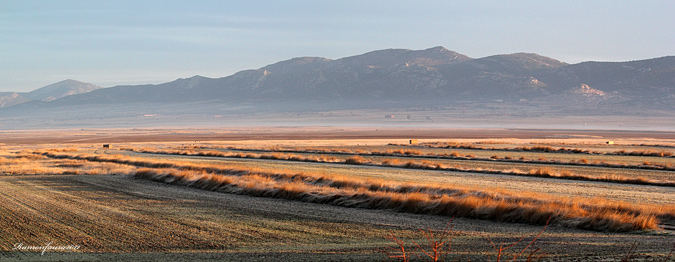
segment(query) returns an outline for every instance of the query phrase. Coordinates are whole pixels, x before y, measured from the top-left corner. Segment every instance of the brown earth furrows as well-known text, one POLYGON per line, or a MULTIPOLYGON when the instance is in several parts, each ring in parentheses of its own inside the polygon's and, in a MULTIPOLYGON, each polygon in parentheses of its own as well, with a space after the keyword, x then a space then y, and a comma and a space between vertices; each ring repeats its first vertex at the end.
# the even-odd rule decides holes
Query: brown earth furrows
MULTIPOLYGON (((3 173, 0 177, 0 260, 99 261, 164 261, 207 260, 230 261, 253 260, 305 261, 314 260, 348 261, 381 260, 385 258, 374 249, 391 245, 383 237, 391 233, 410 238, 420 229, 443 229, 449 217, 392 212, 388 210, 360 209, 215 192, 153 182, 128 176, 78 173, 58 172, 49 174, 3 173), (43 244, 50 239, 59 245, 71 244, 84 245, 82 249, 72 252, 52 252, 42 257, 36 252, 11 250, 16 240, 30 244, 43 244)), ((298 172, 344 172, 355 178, 385 177, 400 182, 452 184, 525 191, 529 189, 569 197, 580 195, 621 200, 636 204, 672 204, 672 188, 647 186, 621 185, 584 181, 576 182, 537 178, 416 170, 369 166, 332 165, 264 160, 219 159, 206 157, 147 156, 172 161, 188 160, 198 163, 245 163, 239 166, 298 172)), ((675 239, 669 222, 654 232, 615 233, 586 231, 554 226, 546 229, 536 246, 549 255, 543 259, 554 261, 621 260, 635 242, 637 259, 662 261, 673 247, 675 239)), ((359 132, 380 133, 366 129, 338 132, 316 129, 309 133, 298 133, 287 136, 300 140, 269 143, 265 140, 292 133, 292 129, 248 132, 242 129, 229 134, 217 130, 211 133, 201 131, 169 134, 167 130, 136 130, 126 133, 95 134, 89 137, 51 131, 23 136, 0 132, 1 142, 9 142, 2 155, 11 160, 15 149, 36 148, 38 143, 73 143, 89 148, 101 148, 86 143, 145 141, 217 141, 214 145, 229 145, 220 140, 261 138, 265 141, 243 141, 235 145, 292 145, 313 139, 326 139, 333 135, 348 137, 359 132), (30 147, 17 146, 25 141, 30 147)), ((457 256, 481 262, 494 250, 486 240, 487 235, 497 243, 513 243, 521 236, 536 234, 542 227, 537 226, 461 218, 455 218, 457 238, 452 241, 457 256)), ((525 137, 544 137, 561 134, 615 135, 630 138, 640 133, 587 131, 531 130, 525 137)), ((672 140, 672 132, 646 132, 642 135, 672 140)), ((401 130, 399 138, 418 138, 412 130, 401 130)), ((68 166, 69 161, 59 160, 64 170, 77 169, 77 165, 68 166)), ((432 131, 447 138, 455 134, 439 129, 432 131)), ((464 131, 453 138, 481 133, 464 131)), ((392 141, 382 139, 374 142, 384 146, 392 141)), ((170 143, 148 143, 163 148, 170 143)), ((386 129, 378 139, 392 135, 386 129)), ((334 141, 318 142, 323 145, 334 146, 334 141)), ((131 167, 121 173, 129 173, 136 168, 131 167)), ((344 142, 353 145, 365 142, 344 142)), ((504 130, 490 130, 494 133, 504 130)))
MULTIPOLYGON (((221 250, 231 248, 238 243, 238 247, 243 247, 242 242, 248 243, 277 241, 286 242, 295 242, 305 238, 287 237, 279 235, 279 231, 290 232, 285 226, 276 229, 257 225, 255 221, 245 221, 234 222, 232 227, 222 223, 228 217, 218 218, 222 208, 228 206, 228 202, 222 199, 220 194, 205 197, 204 193, 178 187, 169 187, 151 182, 120 176, 113 177, 103 176, 69 176, 53 175, 49 176, 23 176, 1 177, 0 186, 6 193, 0 195, 2 211, 0 223, 0 227, 6 230, 3 234, 2 250, 9 251, 13 244, 22 242, 39 244, 50 239, 60 243, 74 243, 83 246, 81 252, 131 252, 160 251, 167 252, 185 250, 221 250), (45 185, 69 192, 67 197, 81 200, 68 201, 52 190, 40 189, 45 185), (154 197, 146 198, 146 194, 154 197)), ((308 232, 297 232, 302 235, 308 232)))
MULTIPOLYGON (((104 247, 97 249, 91 244, 79 250, 76 257, 60 257, 57 253, 49 254, 59 261, 87 257, 86 253, 115 252, 117 257, 130 256, 120 252, 159 252, 148 255, 145 259, 165 257, 170 260, 183 259, 176 251, 195 252, 206 251, 221 260, 242 259, 260 254, 276 257, 273 253, 292 251, 293 255, 285 259, 305 259, 321 257, 314 252, 327 252, 337 255, 333 258, 355 259, 357 254, 372 254, 375 247, 389 244, 382 238, 390 230, 407 235, 418 228, 444 228, 448 217, 417 215, 378 210, 368 210, 219 193, 167 185, 121 176, 62 176, 17 176, 0 178, 0 187, 22 202, 37 196, 56 197, 50 190, 38 189, 43 186, 52 187, 82 199, 82 201, 64 202, 57 208, 38 206, 35 212, 25 206, 8 203, 6 194, 0 195, 0 229, 3 233, 0 248, 5 251, 10 250, 16 239, 5 237, 7 233, 17 236, 21 242, 40 244, 48 239, 64 239, 58 244, 85 244, 73 241, 72 236, 79 231, 67 231, 67 235, 52 235, 53 230, 69 226, 81 228, 90 234, 93 243, 99 243, 104 247), (131 217, 143 218, 149 216, 146 227, 157 230, 157 234, 137 230, 135 221, 120 219, 106 213, 105 209, 120 209, 131 217), (223 247, 182 244, 196 238, 203 232, 213 232, 214 238, 202 237, 223 247), (107 235, 94 229, 109 227, 109 223, 119 223, 121 231, 113 235, 121 239, 114 243, 107 235), (102 218, 86 221, 74 217, 71 208, 102 218), (58 222, 47 223, 42 212, 54 212, 50 215, 61 218, 58 222), (14 185, 12 190, 6 191, 8 184, 14 185), (181 230, 192 230, 180 235, 181 230)), ((554 227, 547 230, 538 242, 540 247, 553 258, 597 256, 608 257, 620 250, 627 239, 637 239, 644 251, 663 255, 665 248, 672 245, 672 235, 615 234, 595 233, 554 227), (581 246, 576 243, 594 243, 581 246)), ((456 251, 490 252, 482 236, 489 234, 497 241, 512 242, 527 232, 538 232, 542 227, 457 218, 453 221, 463 237, 456 240, 456 251)), ((21 255, 0 252, 0 257, 21 260, 30 259, 40 255, 26 252, 21 255)), ((382 258, 377 253, 366 257, 370 260, 382 258)), ((192 257, 205 257, 191 252, 192 257)), ((114 259, 106 254, 107 259, 114 259)))
MULTIPOLYGON (((130 213, 125 206, 125 195, 99 188, 87 188, 98 192, 91 194, 87 191, 78 192, 79 196, 75 195, 70 192, 61 192, 39 187, 40 180, 55 181, 63 181, 64 186, 78 185, 76 181, 69 181, 65 176, 63 180, 47 179, 37 177, 29 181, 19 179, 12 181, 13 186, 3 186, 3 196, 7 201, 9 207, 8 214, 22 215, 17 210, 29 210, 32 216, 20 219, 26 222, 20 224, 24 228, 18 228, 11 233, 13 237, 10 242, 19 243, 37 238, 47 240, 54 239, 61 242, 71 241, 80 244, 84 248, 103 251, 124 251, 128 252, 141 249, 140 244, 152 249, 165 250, 176 248, 216 248, 221 246, 196 236, 194 230, 187 226, 165 220, 158 226, 152 213, 140 212, 130 213), (122 202, 114 206, 106 204, 107 201, 122 202), (157 237, 165 240, 162 242, 156 242, 157 237), (43 225, 37 228, 33 225, 43 225)), ((5 185, 10 181, 3 181, 5 185)), ((1 222, 13 221, 9 219, 1 222)), ((52 188, 56 185, 48 185, 52 188)))
MULTIPOLYGON (((154 215, 153 224, 146 226, 154 228, 176 221, 193 224, 201 230, 211 230, 219 234, 215 242, 235 244, 220 248, 180 245, 168 235, 161 231, 147 241, 121 242, 116 250, 101 232, 92 232, 91 237, 106 246, 100 250, 90 246, 77 252, 120 252, 127 249, 136 252, 169 252, 174 249, 197 251, 239 250, 243 247, 254 245, 261 251, 287 246, 296 252, 303 250, 330 250, 330 243, 346 243, 345 250, 372 252, 372 245, 379 246, 387 243, 364 230, 361 224, 380 229, 414 228, 444 228, 448 218, 433 216, 424 216, 376 210, 355 209, 263 198, 225 194, 159 184, 122 176, 54 176, 47 179, 35 180, 31 177, 15 177, 9 181, 0 178, 0 184, 27 179, 42 185, 60 181, 78 188, 76 195, 87 192, 81 189, 91 188, 94 193, 80 195, 85 199, 98 199, 104 196, 123 194, 129 201, 108 201, 92 204, 92 211, 85 200, 81 209, 96 215, 97 204, 116 208, 119 203, 133 206, 127 211, 134 216, 154 215), (144 198, 130 193, 140 191, 167 200, 148 205, 144 198), (237 214, 222 221, 230 221, 231 226, 224 226, 211 215, 237 214), (309 237, 289 238, 278 235, 279 230, 307 235, 309 237), (324 237, 313 236, 315 229, 332 232, 324 237), (311 221, 326 221, 327 225, 316 227, 311 221), (369 242, 370 248, 359 247, 363 241, 369 242), (168 241, 177 245, 168 247, 160 243, 168 241), (289 227, 282 221, 296 221, 289 227), (246 227, 242 228, 236 225, 244 223, 246 227), (244 236, 238 240, 232 236, 244 236), (317 246, 305 246, 312 242, 317 246), (262 223, 256 218, 264 218, 262 223)), ((605 257, 621 250, 621 244, 629 238, 645 237, 637 234, 619 235, 598 234, 555 227, 547 230, 540 241, 540 247, 553 257, 584 257, 590 254, 605 257), (579 247, 574 243, 584 243, 588 241, 607 243, 602 245, 586 245, 579 247)), ((458 229, 464 237, 458 239, 455 248, 459 250, 481 250, 487 252, 487 246, 481 236, 491 231, 496 241, 512 242, 527 232, 537 232, 541 227, 475 220, 455 219, 458 229)), ((36 220, 32 223, 23 225, 21 229, 31 232, 46 232, 46 235, 32 236, 22 233, 23 241, 43 242, 45 237, 51 237, 43 220, 36 220)), ((650 244, 645 250, 662 253, 671 241, 672 236, 646 236, 650 244)), ((4 229, 7 221, 17 221, 16 216, 26 212, 24 208, 17 208, 10 212, 0 212, 4 229)), ((55 224, 50 228, 57 228, 68 224, 80 227, 88 227, 77 220, 64 219, 61 224, 55 224)), ((5 238, 0 246, 5 250, 13 245, 15 240, 5 238)), ((117 237, 126 237, 134 227, 126 227, 117 237)), ((49 193, 42 190, 36 190, 31 193, 20 197, 49 193)), ((177 235, 178 240, 187 241, 195 236, 177 235)), ((97 225, 111 222, 101 219, 88 222, 97 225)), ((16 190, 33 190, 33 187, 21 187, 16 190)), ((64 213, 65 209, 56 209, 51 212, 64 213)), ((123 224, 134 223, 131 221, 114 221, 123 224)), ((81 244, 68 239, 64 243, 81 244)), ((354 255, 339 253, 348 258, 354 255)), ((0 195, 4 204, 5 195, 0 195)), ((29 252, 22 257, 31 257, 29 252)), ((155 257, 169 256, 159 254, 155 257)), ((369 259, 378 259, 377 255, 369 259)))
POLYGON ((393 184, 389 186, 385 181, 351 181, 343 177, 294 174, 252 172, 225 167, 207 166, 165 161, 151 161, 121 156, 102 157, 81 155, 55 154, 46 152, 42 154, 54 158, 72 158, 98 162, 99 161, 133 165, 150 168, 136 171, 134 176, 163 182, 231 193, 270 197, 352 207, 386 208, 416 213, 454 215, 467 217, 536 224, 541 222, 539 218, 552 215, 557 223, 580 228, 620 231, 656 228, 658 222, 653 218, 672 220, 673 214, 648 211, 643 207, 617 203, 599 204, 571 204, 572 199, 559 201, 546 197, 542 198, 516 197, 515 192, 502 194, 471 189, 458 191, 456 187, 444 188, 393 184), (482 203, 478 208, 477 203, 482 203))

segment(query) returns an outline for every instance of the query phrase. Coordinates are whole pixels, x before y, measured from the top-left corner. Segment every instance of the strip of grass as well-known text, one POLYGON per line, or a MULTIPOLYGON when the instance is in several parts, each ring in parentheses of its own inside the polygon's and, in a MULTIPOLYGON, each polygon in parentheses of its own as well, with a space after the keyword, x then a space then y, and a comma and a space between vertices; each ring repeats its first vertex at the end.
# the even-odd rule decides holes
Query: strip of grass
MULTIPOLYGON (((145 153, 199 156, 264 159, 283 160, 328 163, 338 163, 358 165, 368 165, 392 167, 416 169, 422 169, 493 174, 524 176, 532 176, 546 178, 552 178, 616 183, 642 185, 649 185, 675 187, 675 182, 656 180, 643 177, 628 177, 614 174, 598 176, 594 175, 577 174, 566 171, 560 172, 556 172, 551 169, 546 167, 527 170, 529 171, 513 170, 479 169, 473 169, 454 166, 447 166, 442 164, 416 160, 402 161, 395 159, 387 159, 377 162, 369 161, 359 155, 353 156, 343 160, 335 157, 322 155, 315 155, 307 156, 275 152, 266 154, 241 152, 201 151, 179 149, 169 150, 137 149, 126 149, 132 151, 145 153)), ((452 159, 468 159, 458 156, 451 156, 452 159)), ((381 155, 374 153, 369 153, 366 155, 381 155)), ((392 155, 400 155, 396 153, 392 155)))

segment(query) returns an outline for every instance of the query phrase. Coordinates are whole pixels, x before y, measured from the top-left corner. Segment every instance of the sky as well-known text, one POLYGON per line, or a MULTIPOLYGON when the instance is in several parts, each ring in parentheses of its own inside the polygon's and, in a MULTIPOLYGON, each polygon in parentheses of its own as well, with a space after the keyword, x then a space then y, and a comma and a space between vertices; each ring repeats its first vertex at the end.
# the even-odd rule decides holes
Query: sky
POLYGON ((196 75, 216 78, 230 75, 242 70, 257 68, 294 57, 315 56, 335 59, 388 48, 421 49, 442 46, 473 58, 521 52, 535 53, 570 63, 589 61, 628 61, 675 55, 675 1, 568 0, 562 1, 449 1, 347 0, 333 1, 301 0, 269 1, 160 1, 114 0, 60 1, 0 0, 0 92, 26 92, 67 79, 73 79, 105 87, 124 84, 157 84, 196 75))

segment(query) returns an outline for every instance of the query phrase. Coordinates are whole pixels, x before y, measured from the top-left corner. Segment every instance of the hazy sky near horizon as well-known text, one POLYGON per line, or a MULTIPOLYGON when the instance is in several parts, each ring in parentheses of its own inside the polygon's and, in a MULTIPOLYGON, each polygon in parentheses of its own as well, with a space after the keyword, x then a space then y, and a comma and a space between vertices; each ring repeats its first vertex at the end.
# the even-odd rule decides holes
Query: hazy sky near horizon
POLYGON ((72 1, 68 0, 52 1, 0 0, 0 92, 13 91, 26 92, 66 79, 73 79, 106 87, 122 84, 155 84, 192 76, 223 77, 242 70, 259 68, 279 61, 302 56, 317 56, 335 59, 388 48, 423 49, 439 46, 476 58, 499 54, 522 52, 535 53, 570 63, 586 61, 625 61, 675 55, 675 1, 608 1, 540 1, 371 1, 353 0, 331 1, 298 0, 276 1, 72 1))

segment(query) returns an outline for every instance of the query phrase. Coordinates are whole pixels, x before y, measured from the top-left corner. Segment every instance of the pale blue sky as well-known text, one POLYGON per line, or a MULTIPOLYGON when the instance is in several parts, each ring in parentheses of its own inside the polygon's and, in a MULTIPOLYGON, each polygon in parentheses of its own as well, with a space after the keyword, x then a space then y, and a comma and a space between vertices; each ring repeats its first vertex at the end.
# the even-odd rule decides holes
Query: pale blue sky
POLYGON ((570 63, 586 61, 624 61, 675 55, 675 1, 453 1, 366 1, 362 0, 322 1, 313 0, 299 1, 73 1, 21 1, 0 0, 0 91, 28 91, 66 79, 73 79, 107 87, 120 84, 155 84, 192 76, 223 77, 241 70, 259 68, 269 64, 299 56, 319 56, 334 59, 387 48, 423 49, 439 46, 476 58, 497 54, 524 52, 536 53, 570 63))

